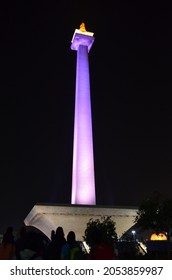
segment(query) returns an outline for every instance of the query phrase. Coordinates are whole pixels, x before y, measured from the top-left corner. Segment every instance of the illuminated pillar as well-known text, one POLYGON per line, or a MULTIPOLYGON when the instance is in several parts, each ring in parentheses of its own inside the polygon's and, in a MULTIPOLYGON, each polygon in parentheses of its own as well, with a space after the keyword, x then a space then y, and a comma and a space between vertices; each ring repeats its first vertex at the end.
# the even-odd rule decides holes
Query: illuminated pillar
POLYGON ((73 161, 72 184, 72 195, 71 204, 80 204, 95 205, 96 203, 95 187, 94 168, 93 144, 92 133, 92 120, 91 111, 90 88, 89 67, 88 54, 94 41, 93 33, 86 31, 84 23, 81 23, 80 29, 76 29, 73 36, 71 45, 71 49, 77 51, 76 81, 75 104, 74 134, 73 155, 73 161))

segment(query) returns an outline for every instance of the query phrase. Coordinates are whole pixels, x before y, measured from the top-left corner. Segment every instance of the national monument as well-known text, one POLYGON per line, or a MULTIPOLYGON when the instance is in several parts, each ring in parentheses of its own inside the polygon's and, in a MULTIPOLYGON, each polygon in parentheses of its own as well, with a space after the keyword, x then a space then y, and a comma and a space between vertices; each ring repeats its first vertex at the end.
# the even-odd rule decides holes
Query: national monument
POLYGON ((119 236, 133 225, 136 214, 136 209, 125 207, 109 207, 96 205, 96 194, 94 168, 94 156, 93 143, 92 120, 90 86, 89 65, 89 60, 88 56, 94 41, 94 34, 86 30, 84 23, 81 23, 80 29, 76 29, 73 36, 71 44, 71 49, 77 52, 76 69, 75 102, 74 130, 73 151, 72 187, 71 205, 64 205, 43 203, 39 203, 35 205, 27 216, 24 221, 26 225, 34 226, 42 231, 50 238, 51 230, 55 230, 58 226, 62 226, 66 235, 71 230, 75 231, 78 240, 82 240, 82 237, 86 228, 86 225, 90 218, 99 218, 102 216, 110 216, 116 223, 116 231, 119 236))

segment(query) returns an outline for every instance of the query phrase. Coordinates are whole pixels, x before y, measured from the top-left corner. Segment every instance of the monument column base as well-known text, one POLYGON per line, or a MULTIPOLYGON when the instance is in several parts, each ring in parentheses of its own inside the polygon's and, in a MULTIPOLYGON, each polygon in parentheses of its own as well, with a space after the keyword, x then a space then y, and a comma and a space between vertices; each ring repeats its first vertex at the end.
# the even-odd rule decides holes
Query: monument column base
POLYGON ((43 232, 47 237, 51 238, 51 231, 56 229, 58 226, 62 226, 64 230, 65 236, 67 236, 68 232, 72 230, 76 233, 76 239, 82 241, 83 239, 84 233, 88 223, 90 219, 99 219, 104 216, 111 216, 112 220, 116 223, 116 231, 119 238, 126 230, 127 230, 134 225, 134 221, 136 214, 137 209, 131 208, 119 208, 121 207, 112 208, 114 207, 78 205, 74 205, 40 204, 36 204, 32 209, 25 219, 24 222, 26 226, 32 226, 37 228, 43 232))

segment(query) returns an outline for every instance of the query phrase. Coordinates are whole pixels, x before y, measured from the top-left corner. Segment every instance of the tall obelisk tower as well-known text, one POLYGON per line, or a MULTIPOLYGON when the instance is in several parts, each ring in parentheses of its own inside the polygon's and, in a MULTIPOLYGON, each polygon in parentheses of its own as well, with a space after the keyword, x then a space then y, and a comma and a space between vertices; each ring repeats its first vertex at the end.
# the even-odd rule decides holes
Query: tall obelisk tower
POLYGON ((88 54, 94 41, 93 33, 86 31, 84 23, 80 24, 80 29, 76 29, 73 36, 71 45, 71 49, 77 51, 76 79, 75 106, 74 132, 73 153, 73 161, 72 184, 72 193, 71 204, 78 204, 95 205, 96 203, 95 187, 94 166, 93 144, 92 129, 92 118, 91 109, 90 88, 89 65, 88 54))
POLYGON ((76 83, 75 111, 74 132, 73 166, 72 191, 72 199, 71 203, 76 205, 52 205, 37 203, 31 210, 24 221, 25 225, 34 227, 40 230, 50 238, 51 231, 56 229, 60 224, 63 227, 65 232, 69 232, 71 229, 71 225, 77 236, 78 240, 82 240, 86 225, 91 215, 98 219, 100 216, 105 216, 110 215, 117 224, 118 231, 118 235, 120 235, 132 226, 137 213, 137 209, 97 207, 90 207, 96 204, 94 169, 93 144, 92 133, 92 122, 91 109, 90 90, 89 67, 88 54, 94 41, 93 33, 86 31, 84 24, 81 24, 80 29, 76 29, 72 39, 71 49, 77 51, 76 83), (82 207, 83 204, 91 206, 88 206, 82 207))

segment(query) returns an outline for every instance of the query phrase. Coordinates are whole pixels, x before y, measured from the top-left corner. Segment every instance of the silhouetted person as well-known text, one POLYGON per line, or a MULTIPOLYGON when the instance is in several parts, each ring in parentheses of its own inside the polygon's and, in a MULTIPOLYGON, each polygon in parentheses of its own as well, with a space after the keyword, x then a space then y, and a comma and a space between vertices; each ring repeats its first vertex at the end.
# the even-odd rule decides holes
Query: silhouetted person
POLYGON ((83 259, 83 254, 81 249, 77 241, 76 240, 75 233, 72 231, 70 231, 67 236, 67 243, 62 247, 61 258, 61 259, 68 260, 76 260, 83 259))
POLYGON ((111 260, 115 258, 114 250, 113 246, 112 246, 109 244, 104 240, 103 240, 101 232, 98 229, 94 231, 93 236, 93 245, 90 251, 89 257, 90 259, 101 260, 111 260))
POLYGON ((13 229, 12 227, 8 227, 3 237, 2 243, 0 245, 0 260, 8 260, 15 259, 15 246, 13 233, 13 229))
POLYGON ((26 227, 24 226, 20 228, 19 235, 20 235, 18 239, 16 241, 16 259, 19 259, 17 260, 21 259, 21 257, 20 252, 25 249, 26 245, 26 241, 27 235, 26 227))
POLYGON ((64 232, 62 227, 58 227, 56 230, 55 234, 53 230, 51 233, 51 241, 47 248, 45 258, 48 259, 52 260, 56 260, 61 258, 61 250, 63 246, 66 242, 66 240, 64 236, 64 232))
POLYGON ((51 232, 51 239, 52 241, 55 237, 55 231, 53 229, 51 232))

